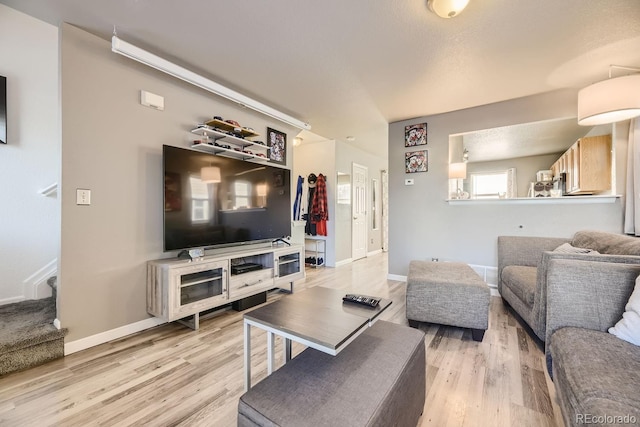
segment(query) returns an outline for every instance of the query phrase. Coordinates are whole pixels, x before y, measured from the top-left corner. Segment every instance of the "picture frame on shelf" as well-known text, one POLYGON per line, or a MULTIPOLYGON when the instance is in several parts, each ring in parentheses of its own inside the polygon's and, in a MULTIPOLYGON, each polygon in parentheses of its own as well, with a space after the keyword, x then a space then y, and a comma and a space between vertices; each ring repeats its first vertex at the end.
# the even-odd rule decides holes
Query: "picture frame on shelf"
POLYGON ((422 124, 417 124, 405 126, 405 147, 409 147, 423 145, 427 145, 427 123, 420 123, 422 124))
POLYGON ((286 134, 282 132, 268 127, 267 130, 267 145, 270 149, 269 150, 269 161, 275 163, 286 165, 286 134))
POLYGON ((405 152, 405 173, 428 172, 428 150, 421 150, 419 151, 405 152))

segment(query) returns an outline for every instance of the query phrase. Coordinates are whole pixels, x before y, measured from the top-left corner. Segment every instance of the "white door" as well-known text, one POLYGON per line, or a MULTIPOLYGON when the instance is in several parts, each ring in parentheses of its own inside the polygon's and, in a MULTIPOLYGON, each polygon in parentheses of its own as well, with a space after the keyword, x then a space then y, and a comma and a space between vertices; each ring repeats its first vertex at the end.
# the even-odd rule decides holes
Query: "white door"
POLYGON ((367 168, 361 165, 354 163, 352 165, 352 181, 353 197, 352 210, 353 214, 352 219, 352 259, 355 260, 366 257, 367 251, 367 210, 366 212, 367 195, 366 191, 367 185, 367 168))

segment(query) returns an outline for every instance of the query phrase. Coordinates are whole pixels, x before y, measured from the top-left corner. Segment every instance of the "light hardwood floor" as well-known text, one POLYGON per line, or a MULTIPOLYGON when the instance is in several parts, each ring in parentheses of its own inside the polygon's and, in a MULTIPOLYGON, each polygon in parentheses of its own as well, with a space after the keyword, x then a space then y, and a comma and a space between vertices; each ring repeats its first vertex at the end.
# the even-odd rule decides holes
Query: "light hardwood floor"
MULTIPOLYGON (((168 324, 83 351, 39 367, 0 378, 0 426, 78 426, 101 425, 206 426, 232 426, 236 424, 237 401, 243 391, 243 366, 242 313, 227 310, 201 322, 200 330, 193 331, 179 324, 168 324)), ((426 334, 427 358, 427 395, 420 426, 563 426, 552 383, 545 372, 543 353, 504 306, 499 298, 492 298, 489 328, 482 343, 472 342, 470 331, 457 328, 433 325, 420 325, 426 334)), ((383 314, 383 319, 405 325, 405 283, 387 280, 387 254, 380 254, 337 268, 307 269, 307 280, 296 285, 296 290, 318 285, 337 288, 348 288, 357 292, 391 298, 394 304, 383 314)), ((266 376, 266 334, 257 328, 252 328, 253 383, 266 376)), ((285 295, 276 292, 269 295, 269 302, 285 295)), ((277 354, 281 355, 281 341, 276 339, 277 354)), ((302 350, 301 346, 294 344, 294 355, 302 350)))

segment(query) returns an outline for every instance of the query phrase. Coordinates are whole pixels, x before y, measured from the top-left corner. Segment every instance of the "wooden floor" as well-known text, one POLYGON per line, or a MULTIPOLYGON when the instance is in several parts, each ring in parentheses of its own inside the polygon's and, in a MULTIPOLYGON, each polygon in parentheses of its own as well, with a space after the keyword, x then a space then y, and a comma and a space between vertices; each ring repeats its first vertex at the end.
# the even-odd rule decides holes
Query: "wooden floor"
MULTIPOLYGON (((227 310, 201 322, 200 330, 194 331, 178 324, 168 324, 74 354, 39 367, 0 378, 0 426, 78 426, 101 425, 204 426, 232 426, 236 424, 237 401, 243 391, 243 364, 242 313, 227 310)), ((426 332, 427 360, 427 395, 420 426, 563 426, 551 382, 545 372, 543 353, 504 306, 499 298, 492 298, 489 328, 482 343, 472 342, 469 330, 426 324, 420 327, 426 332)), ((318 285, 352 290, 393 299, 393 304, 383 315, 383 319, 405 325, 405 283, 387 280, 386 254, 380 254, 337 268, 307 269, 307 279, 296 286, 296 290, 318 285)), ((252 328, 253 383, 266 376, 266 334, 257 328, 252 328)), ((269 296, 270 302, 285 295, 276 292, 269 296)), ((281 341, 276 339, 277 355, 281 355, 281 341)), ((294 343, 294 355, 303 349, 294 343)))

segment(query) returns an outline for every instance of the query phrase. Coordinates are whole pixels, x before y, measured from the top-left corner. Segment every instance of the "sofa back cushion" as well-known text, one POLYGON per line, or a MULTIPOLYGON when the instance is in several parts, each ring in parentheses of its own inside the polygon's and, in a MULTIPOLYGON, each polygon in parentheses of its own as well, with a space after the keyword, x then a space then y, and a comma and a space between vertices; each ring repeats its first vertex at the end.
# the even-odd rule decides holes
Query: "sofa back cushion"
POLYGON ((571 242, 571 245, 580 248, 588 248, 597 251, 602 254, 617 255, 633 255, 640 256, 640 238, 619 234, 597 231, 585 230, 576 232, 571 242))

